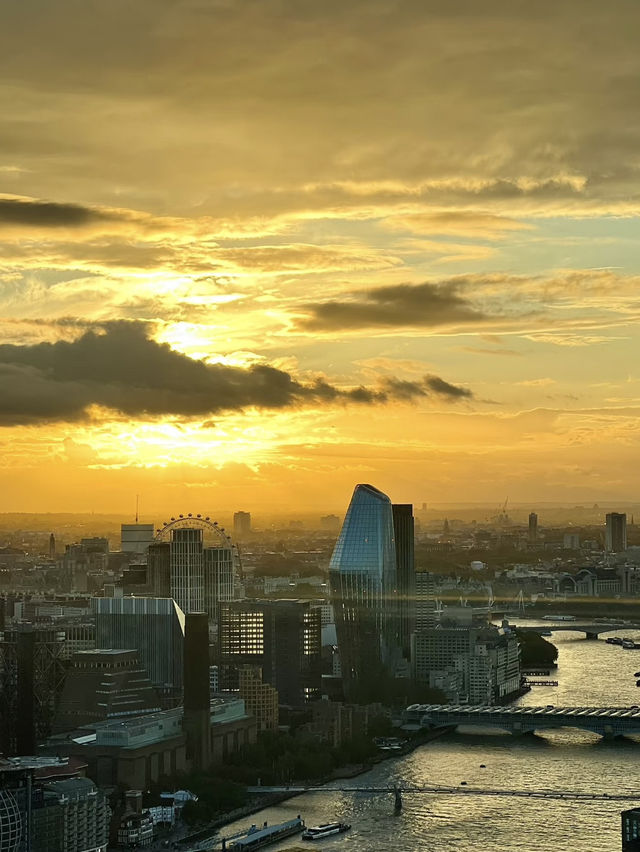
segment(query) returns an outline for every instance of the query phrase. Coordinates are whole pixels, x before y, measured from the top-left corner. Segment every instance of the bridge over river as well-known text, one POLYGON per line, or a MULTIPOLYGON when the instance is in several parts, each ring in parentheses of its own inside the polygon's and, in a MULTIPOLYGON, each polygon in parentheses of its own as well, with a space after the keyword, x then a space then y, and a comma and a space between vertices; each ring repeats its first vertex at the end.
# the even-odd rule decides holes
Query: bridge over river
POLYGON ((272 786, 260 785, 247 787, 247 792, 253 794, 281 793, 296 795, 310 792, 315 793, 334 794, 338 792, 356 794, 391 794, 395 797, 396 809, 401 808, 403 795, 420 794, 498 797, 507 797, 577 801, 604 801, 637 802, 640 798, 640 791, 627 793, 590 793, 567 790, 535 790, 500 788, 481 788, 469 786, 464 782, 457 786, 435 785, 418 785, 402 782, 391 786, 353 785, 337 785, 332 784, 323 786, 301 785, 288 785, 272 786))
POLYGON ((534 632, 541 635, 556 632, 575 632, 584 633, 587 639, 597 639, 601 633, 626 630, 629 631, 636 631, 640 630, 640 624, 623 624, 619 622, 581 622, 577 621, 558 621, 560 622, 549 621, 542 625, 530 626, 532 625, 517 625, 510 622, 510 628, 525 632, 534 632))
POLYGON ((514 734, 522 734, 545 730, 569 727, 587 730, 608 738, 630 734, 640 734, 640 706, 622 707, 557 707, 551 704, 542 706, 429 705, 413 704, 403 711, 403 727, 408 730, 461 725, 498 728, 514 734))

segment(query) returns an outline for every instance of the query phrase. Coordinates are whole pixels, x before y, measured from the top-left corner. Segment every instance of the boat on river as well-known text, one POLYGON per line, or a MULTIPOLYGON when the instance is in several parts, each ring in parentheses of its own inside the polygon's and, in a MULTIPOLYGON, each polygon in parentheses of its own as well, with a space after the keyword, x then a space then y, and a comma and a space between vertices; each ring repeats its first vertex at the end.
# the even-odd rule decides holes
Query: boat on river
POLYGON ((222 849, 231 852, 251 852, 265 847, 302 831, 306 827, 303 819, 299 816, 294 819, 285 822, 269 825, 265 822, 261 828, 253 825, 243 834, 230 839, 228 844, 225 838, 222 842, 222 849))
POLYGON ((306 828, 302 835, 302 839, 307 840, 316 840, 346 832, 351 828, 350 824, 339 822, 334 822, 306 828))

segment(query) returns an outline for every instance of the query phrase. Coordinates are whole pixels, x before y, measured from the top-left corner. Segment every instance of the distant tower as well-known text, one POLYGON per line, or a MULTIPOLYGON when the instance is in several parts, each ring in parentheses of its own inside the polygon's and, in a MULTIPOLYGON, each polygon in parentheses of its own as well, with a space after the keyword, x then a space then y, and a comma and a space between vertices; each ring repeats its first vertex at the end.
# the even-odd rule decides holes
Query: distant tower
POLYGON ((538 515, 534 512, 530 512, 528 520, 528 538, 529 542, 535 542, 537 539, 538 515))
POLYGON ((448 535, 450 531, 450 527, 449 522, 447 518, 445 518, 443 526, 443 533, 444 535, 448 535))
POLYGON ((607 552, 621 552, 627 550, 626 519, 626 514, 613 512, 606 514, 605 548, 607 552))
POLYGON ((49 539, 49 558, 55 558, 56 552, 56 542, 55 537, 53 533, 51 533, 49 539))
POLYGON ((251 530, 251 516, 250 512, 240 511, 235 512, 233 517, 234 535, 238 537, 250 534, 251 530))
POLYGON ((234 599, 236 576, 241 575, 241 565, 238 551, 223 528, 206 518, 180 515, 157 532, 155 543, 150 546, 148 556, 149 578, 155 595, 172 597, 184 613, 207 611, 211 623, 217 622, 219 602, 234 599))

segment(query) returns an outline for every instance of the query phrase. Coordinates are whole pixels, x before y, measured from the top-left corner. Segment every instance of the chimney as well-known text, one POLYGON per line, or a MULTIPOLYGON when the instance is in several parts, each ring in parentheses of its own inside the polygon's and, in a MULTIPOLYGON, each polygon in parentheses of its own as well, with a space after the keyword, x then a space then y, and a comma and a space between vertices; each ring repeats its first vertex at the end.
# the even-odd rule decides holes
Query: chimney
POLYGON ((206 769, 210 763, 210 705, 208 613, 192 612, 185 615, 184 668, 184 713, 183 726, 187 739, 187 758, 191 763, 193 769, 206 769))

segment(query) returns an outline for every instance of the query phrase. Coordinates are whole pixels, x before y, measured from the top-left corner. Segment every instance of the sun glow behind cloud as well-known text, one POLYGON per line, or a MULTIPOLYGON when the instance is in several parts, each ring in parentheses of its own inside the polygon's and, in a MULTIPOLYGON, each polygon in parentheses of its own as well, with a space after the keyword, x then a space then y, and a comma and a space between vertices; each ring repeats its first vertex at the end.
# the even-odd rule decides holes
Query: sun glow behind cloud
POLYGON ((494 499, 505 492, 522 497, 584 499, 635 494, 634 472, 640 459, 637 353, 640 302, 638 104, 640 10, 635 0, 526 5, 500 0, 449 7, 435 0, 390 5, 366 0, 302 7, 292 2, 195 3, 190 0, 141 0, 130 6, 62 1, 34 16, 18 3, 6 9, 0 36, 5 65, 0 90, 0 326, 0 416, 4 468, 14 479, 1 508, 46 508, 46 484, 60 464, 70 505, 80 508, 87 488, 114 510, 132 484, 174 494, 187 484, 260 504, 342 503, 355 478, 365 475, 403 500, 494 499))

